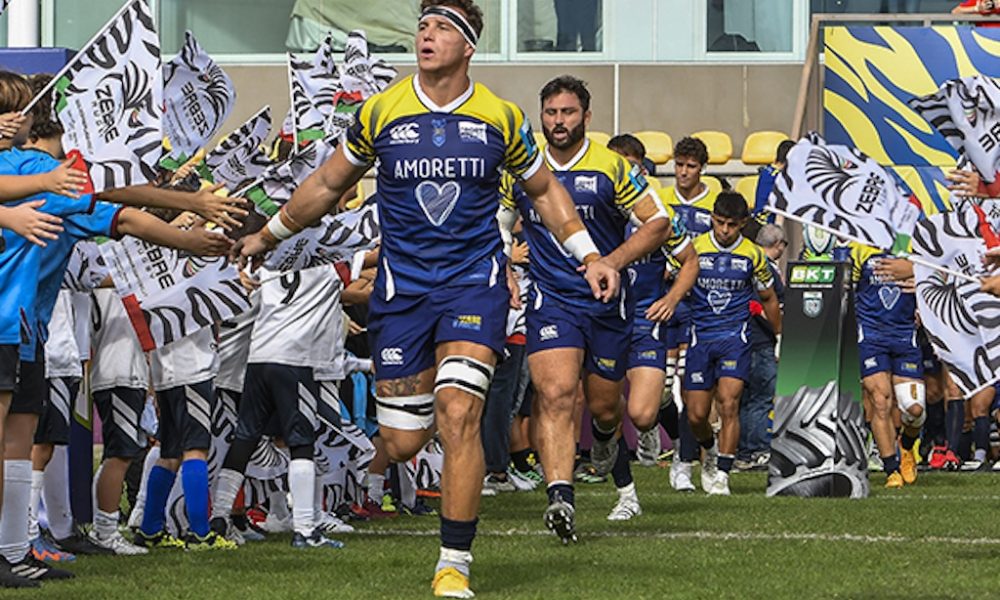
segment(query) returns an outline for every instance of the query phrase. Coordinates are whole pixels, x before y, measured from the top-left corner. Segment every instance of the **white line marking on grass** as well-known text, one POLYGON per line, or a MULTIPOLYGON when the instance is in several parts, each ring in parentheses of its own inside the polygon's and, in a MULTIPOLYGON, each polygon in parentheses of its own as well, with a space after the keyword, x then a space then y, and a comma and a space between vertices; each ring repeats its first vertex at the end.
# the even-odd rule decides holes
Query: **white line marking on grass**
MULTIPOLYGON (((579 532, 582 538, 605 538, 683 540, 724 541, 801 541, 846 542, 867 544, 896 543, 921 543, 967 545, 1000 545, 1000 538, 970 538, 933 536, 921 537, 911 537, 895 535, 874 535, 807 533, 725 532, 703 531, 655 532, 624 531, 579 532)), ((356 530, 353 535, 380 537, 436 537, 440 533, 434 530, 374 529, 372 530, 356 530)), ((478 531, 477 537, 549 537, 554 535, 548 531, 531 529, 510 529, 501 531, 478 531)))

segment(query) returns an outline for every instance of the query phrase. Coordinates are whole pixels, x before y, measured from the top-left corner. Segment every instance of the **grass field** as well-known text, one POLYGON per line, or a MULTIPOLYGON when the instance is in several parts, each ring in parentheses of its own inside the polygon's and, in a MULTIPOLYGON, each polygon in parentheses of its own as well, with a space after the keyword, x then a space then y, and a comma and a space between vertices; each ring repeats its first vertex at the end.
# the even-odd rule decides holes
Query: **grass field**
MULTIPOLYGON (((922 475, 916 486, 894 491, 882 490, 883 474, 872 474, 873 495, 867 500, 764 498, 764 473, 733 474, 731 498, 708 497, 700 493, 681 495, 669 489, 666 469, 634 468, 644 514, 631 522, 616 525, 604 520, 616 497, 611 483, 577 487, 579 543, 565 548, 543 528, 540 516, 545 504, 543 492, 509 494, 484 499, 478 538, 474 547, 473 588, 481 598, 900 598, 987 598, 1000 596, 1000 517, 1000 475, 935 473, 922 475)), ((1 598, 90 599, 207 599, 430 598, 429 584, 438 548, 436 517, 403 517, 359 526, 359 533, 342 536, 346 549, 299 551, 289 548, 287 535, 232 552, 191 554, 162 551, 143 557, 84 557, 70 567, 79 576, 71 582, 45 584, 41 590, 0 591, 1 598)))

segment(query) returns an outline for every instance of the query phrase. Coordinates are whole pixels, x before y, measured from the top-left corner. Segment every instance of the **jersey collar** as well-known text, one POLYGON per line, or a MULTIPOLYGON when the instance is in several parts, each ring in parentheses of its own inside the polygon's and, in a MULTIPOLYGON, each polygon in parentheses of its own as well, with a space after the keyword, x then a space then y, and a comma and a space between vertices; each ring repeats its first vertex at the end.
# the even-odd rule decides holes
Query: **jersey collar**
POLYGON ((557 162, 552 156, 550 152, 550 145, 546 145, 545 150, 545 158, 550 167, 555 171, 567 171, 579 163, 588 151, 590 146, 590 142, 589 138, 585 137, 584 142, 577 154, 573 156, 567 164, 563 165, 557 162))
POLYGON ((433 112, 444 113, 451 113, 467 101, 473 95, 475 83, 470 80, 469 87, 456 99, 444 106, 437 105, 422 89, 419 84, 419 74, 414 74, 412 80, 413 88, 420 102, 427 108, 433 112))
POLYGON ((700 184, 704 186, 703 190, 693 198, 689 200, 685 199, 679 192, 675 185, 674 189, 674 193, 680 203, 686 205, 692 205, 706 197, 710 191, 708 185, 703 182, 699 181, 700 184))
POLYGON ((717 240, 714 235, 714 231, 710 231, 709 234, 712 241, 715 246, 719 250, 723 252, 731 252, 739 246, 743 239, 742 234, 735 240, 733 244, 728 247, 723 247, 717 240))

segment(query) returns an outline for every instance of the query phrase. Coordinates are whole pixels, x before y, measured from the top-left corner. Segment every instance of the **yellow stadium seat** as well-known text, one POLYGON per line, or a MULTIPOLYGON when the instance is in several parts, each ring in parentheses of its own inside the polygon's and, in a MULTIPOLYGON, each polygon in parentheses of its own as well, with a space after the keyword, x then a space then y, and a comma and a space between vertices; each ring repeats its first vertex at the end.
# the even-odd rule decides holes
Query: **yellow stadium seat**
POLYGON ((672 158, 673 152, 673 141, 669 134, 659 131, 642 131, 632 134, 642 142, 645 148, 647 157, 656 165, 664 165, 672 158))
POLYGON ((719 179, 713 176, 703 175, 701 178, 701 180, 709 189, 712 193, 717 194, 722 191, 722 185, 719 179))
POLYGON ((752 133, 748 136, 744 143, 741 158, 742 162, 747 165, 770 165, 775 159, 778 145, 783 141, 790 138, 784 133, 773 131, 760 131, 752 133))
POLYGON ((735 185, 735 191, 741 194, 747 202, 752 209, 755 203, 757 185, 759 177, 756 175, 741 178, 735 185))
POLYGON ((709 158, 708 164, 725 164, 732 158, 733 150, 732 141, 729 135, 723 132, 707 130, 694 133, 690 136, 696 138, 704 142, 708 150, 709 158))
POLYGON ((611 136, 605 132, 597 131, 591 131, 586 134, 592 143, 598 144, 605 147, 610 140, 611 136))

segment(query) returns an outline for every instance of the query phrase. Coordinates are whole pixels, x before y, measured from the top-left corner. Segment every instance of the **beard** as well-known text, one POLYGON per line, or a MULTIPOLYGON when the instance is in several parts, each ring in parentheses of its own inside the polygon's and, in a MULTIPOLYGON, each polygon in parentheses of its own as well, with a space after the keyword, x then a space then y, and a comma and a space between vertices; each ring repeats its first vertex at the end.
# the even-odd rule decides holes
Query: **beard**
POLYGON ((564 127, 557 127, 550 130, 543 127, 543 133, 546 140, 549 145, 557 149, 561 150, 572 147, 581 141, 585 136, 585 126, 582 120, 580 124, 572 129, 568 129, 564 127), (554 134, 557 133, 567 132, 567 137, 564 142, 558 143, 554 140, 554 134))

